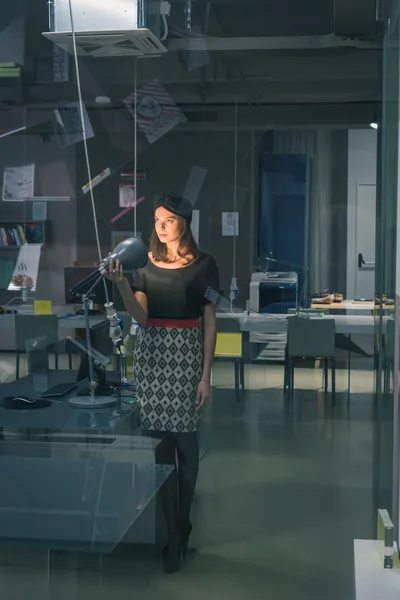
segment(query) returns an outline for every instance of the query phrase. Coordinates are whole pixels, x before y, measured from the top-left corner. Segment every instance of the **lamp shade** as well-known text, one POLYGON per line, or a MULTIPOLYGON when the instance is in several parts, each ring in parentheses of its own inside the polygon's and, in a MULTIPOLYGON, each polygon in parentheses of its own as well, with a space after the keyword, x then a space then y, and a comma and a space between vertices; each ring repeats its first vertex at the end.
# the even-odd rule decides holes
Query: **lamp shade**
POLYGON ((136 237, 132 237, 124 240, 117 245, 113 251, 104 262, 104 267, 107 267, 111 260, 115 261, 119 260, 125 270, 134 270, 146 266, 148 259, 148 251, 143 241, 136 237))

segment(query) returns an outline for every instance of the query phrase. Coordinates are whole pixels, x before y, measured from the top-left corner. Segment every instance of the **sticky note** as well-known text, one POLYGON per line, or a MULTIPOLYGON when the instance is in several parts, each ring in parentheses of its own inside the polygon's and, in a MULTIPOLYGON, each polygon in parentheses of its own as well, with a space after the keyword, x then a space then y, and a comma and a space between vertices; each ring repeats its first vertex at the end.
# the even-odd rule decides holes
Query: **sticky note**
POLYGON ((34 303, 34 314, 41 315, 51 315, 52 313, 52 302, 48 300, 35 300, 34 303))

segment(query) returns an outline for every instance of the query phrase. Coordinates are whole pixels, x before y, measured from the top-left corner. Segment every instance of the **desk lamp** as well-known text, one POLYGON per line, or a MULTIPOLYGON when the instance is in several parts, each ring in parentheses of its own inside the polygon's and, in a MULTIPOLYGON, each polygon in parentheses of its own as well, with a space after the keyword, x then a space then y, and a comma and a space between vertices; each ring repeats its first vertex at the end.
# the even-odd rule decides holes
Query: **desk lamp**
POLYGON ((97 408, 115 405, 117 400, 108 396, 96 396, 97 383, 94 378, 94 362, 92 351, 90 333, 90 320, 89 315, 90 295, 101 282, 106 273, 112 259, 115 263, 118 259, 126 270, 133 270, 144 267, 148 261, 148 256, 147 249, 142 240, 136 237, 132 237, 125 240, 118 244, 112 253, 109 254, 103 261, 103 266, 98 269, 75 286, 69 291, 73 295, 79 295, 88 285, 92 284, 89 290, 82 294, 82 301, 84 310, 86 334, 86 342, 88 353, 89 372, 90 384, 90 395, 86 397, 77 397, 71 398, 70 402, 74 407, 91 408, 97 408))

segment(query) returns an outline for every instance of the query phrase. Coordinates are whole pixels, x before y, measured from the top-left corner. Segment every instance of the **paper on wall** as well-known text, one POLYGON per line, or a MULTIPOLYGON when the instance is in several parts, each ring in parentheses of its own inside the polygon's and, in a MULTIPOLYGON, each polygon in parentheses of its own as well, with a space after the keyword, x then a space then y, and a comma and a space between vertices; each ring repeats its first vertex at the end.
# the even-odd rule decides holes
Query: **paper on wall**
POLYGON ((134 183, 120 183, 119 188, 119 205, 121 208, 125 208, 129 207, 133 205, 135 199, 134 188, 134 183))
MULTIPOLYGON (((82 125, 80 102, 74 102, 63 105, 61 105, 56 109, 54 111, 56 119, 55 130, 56 135, 59 146, 62 148, 81 142, 84 138, 83 123, 82 125)), ((84 105, 82 107, 83 111, 84 123, 87 140, 95 136, 88 114, 84 105)))
POLYGON ((67 82, 69 79, 69 55, 65 50, 54 44, 53 51, 53 80, 56 82, 67 82))
POLYGON ((222 236, 239 236, 239 212, 222 212, 222 236))
POLYGON ((199 244, 199 210, 193 210, 192 212, 192 216, 191 229, 193 236, 198 246, 199 244))
MULTIPOLYGON (((138 91, 136 105, 138 126, 143 132, 150 144, 155 142, 177 125, 188 121, 185 116, 168 93, 157 79, 153 79, 146 84, 138 91)), ((133 94, 124 99, 124 103, 133 116, 135 115, 135 98, 133 94)))
POLYGON ((30 286, 32 291, 36 291, 41 251, 41 244, 26 244, 20 247, 18 256, 11 281, 8 287, 8 291, 17 291, 21 289, 21 287, 30 286))
POLYGON ((34 201, 32 204, 32 220, 35 221, 42 221, 47 220, 47 202, 41 201, 34 201))
POLYGON ((4 171, 3 182, 3 201, 23 201, 25 198, 34 196, 34 164, 27 165, 16 167, 6 167, 4 171))

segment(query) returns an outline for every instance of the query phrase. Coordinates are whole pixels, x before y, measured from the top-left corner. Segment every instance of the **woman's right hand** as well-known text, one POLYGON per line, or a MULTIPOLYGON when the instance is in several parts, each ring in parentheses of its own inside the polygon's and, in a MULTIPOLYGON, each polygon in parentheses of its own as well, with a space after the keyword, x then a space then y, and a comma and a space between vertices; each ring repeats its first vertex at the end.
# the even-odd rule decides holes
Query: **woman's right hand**
POLYGON ((105 275, 107 279, 117 284, 125 282, 127 280, 123 272, 123 267, 119 260, 115 261, 115 266, 113 260, 110 260, 109 267, 105 275))

